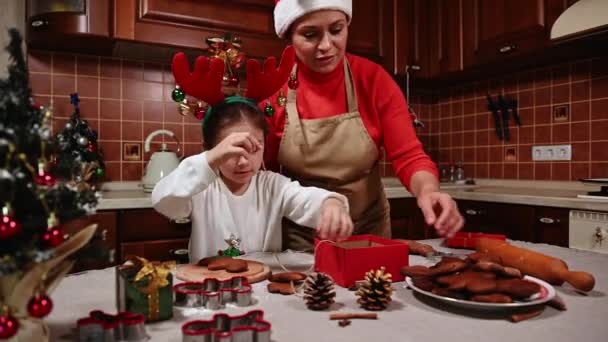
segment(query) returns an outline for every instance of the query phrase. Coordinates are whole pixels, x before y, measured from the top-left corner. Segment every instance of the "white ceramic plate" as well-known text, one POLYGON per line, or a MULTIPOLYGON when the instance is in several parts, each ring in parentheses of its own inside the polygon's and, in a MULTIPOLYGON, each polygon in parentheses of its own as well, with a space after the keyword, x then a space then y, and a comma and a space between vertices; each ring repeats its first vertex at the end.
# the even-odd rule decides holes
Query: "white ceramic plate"
POLYGON ((449 304, 465 308, 469 308, 489 310, 500 310, 516 308, 541 304, 546 302, 554 298, 556 294, 555 288, 543 280, 529 276, 525 276, 523 279, 539 284, 542 287, 540 292, 532 296, 528 300, 522 301, 516 301, 512 303, 484 303, 458 299, 442 296, 417 288, 410 277, 406 277, 406 282, 410 288, 417 292, 449 304))

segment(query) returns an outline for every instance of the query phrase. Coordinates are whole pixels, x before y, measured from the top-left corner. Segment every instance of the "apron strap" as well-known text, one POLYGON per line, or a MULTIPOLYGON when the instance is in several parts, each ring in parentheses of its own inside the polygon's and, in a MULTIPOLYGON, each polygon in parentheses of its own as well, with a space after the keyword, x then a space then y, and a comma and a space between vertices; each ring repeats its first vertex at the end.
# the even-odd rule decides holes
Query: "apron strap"
MULTIPOLYGON (((307 145, 306 136, 303 131, 300 117, 298 114, 296 102, 297 96, 297 92, 288 87, 287 92, 287 102, 286 106, 287 122, 289 124, 294 125, 295 131, 297 135, 295 138, 298 145, 307 145)), ((346 91, 348 113, 358 113, 358 107, 356 90, 354 84, 352 74, 348 60, 344 57, 343 69, 344 67, 344 80, 346 91)), ((293 66, 292 74, 297 74, 297 64, 293 66)))

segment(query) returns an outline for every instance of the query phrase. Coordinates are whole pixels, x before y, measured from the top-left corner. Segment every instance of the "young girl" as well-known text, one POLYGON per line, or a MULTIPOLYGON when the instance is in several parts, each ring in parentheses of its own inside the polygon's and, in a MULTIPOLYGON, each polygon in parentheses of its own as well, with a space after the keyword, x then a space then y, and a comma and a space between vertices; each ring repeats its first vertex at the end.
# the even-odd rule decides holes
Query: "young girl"
POLYGON ((255 102, 247 98, 233 96, 214 106, 203 122, 204 152, 187 158, 181 162, 178 168, 158 182, 152 193, 152 201, 156 210, 172 219, 191 217, 192 227, 189 247, 191 263, 213 255, 229 246, 224 241, 232 235, 240 239, 242 248, 245 252, 264 251, 280 251, 282 244, 282 219, 285 217, 303 226, 314 228, 321 239, 341 240, 351 235, 353 227, 348 210, 348 200, 342 195, 313 187, 305 187, 277 173, 261 170, 265 138, 268 128, 263 114, 255 102))

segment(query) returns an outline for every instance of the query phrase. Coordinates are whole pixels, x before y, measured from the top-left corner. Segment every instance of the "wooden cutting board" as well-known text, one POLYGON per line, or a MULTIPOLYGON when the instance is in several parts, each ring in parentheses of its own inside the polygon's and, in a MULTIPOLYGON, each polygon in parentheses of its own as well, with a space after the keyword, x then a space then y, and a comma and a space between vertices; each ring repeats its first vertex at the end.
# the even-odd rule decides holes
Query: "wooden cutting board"
POLYGON ((270 269, 267 265, 257 261, 241 259, 247 262, 248 266, 248 271, 232 273, 225 270, 210 270, 205 266, 200 266, 195 264, 179 265, 175 275, 177 279, 184 281, 197 282, 201 282, 208 278, 215 278, 219 280, 223 280, 238 276, 243 276, 247 278, 250 284, 266 280, 270 273, 270 269))

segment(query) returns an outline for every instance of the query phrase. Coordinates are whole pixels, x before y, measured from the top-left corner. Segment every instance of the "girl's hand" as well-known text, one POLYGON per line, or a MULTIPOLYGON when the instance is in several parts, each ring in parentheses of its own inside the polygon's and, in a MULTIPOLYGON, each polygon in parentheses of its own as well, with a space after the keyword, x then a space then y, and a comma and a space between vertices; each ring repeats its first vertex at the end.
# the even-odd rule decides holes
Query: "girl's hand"
POLYGON ((335 241, 341 241, 351 236, 353 229, 353 223, 349 214, 343 202, 336 198, 328 197, 330 198, 325 199, 322 205, 320 221, 317 230, 317 234, 320 238, 335 241))
POLYGON ((458 209, 456 202, 452 199, 450 195, 436 191, 423 193, 416 199, 419 207, 423 213, 425 220, 428 225, 432 225, 440 236, 444 236, 451 237, 463 227, 464 223, 464 219, 458 209))
POLYGON ((247 154, 252 154, 263 148, 262 143, 255 138, 251 133, 245 132, 236 132, 230 134, 214 147, 207 152, 207 160, 211 168, 215 169, 231 158, 238 156, 247 156, 247 154))

